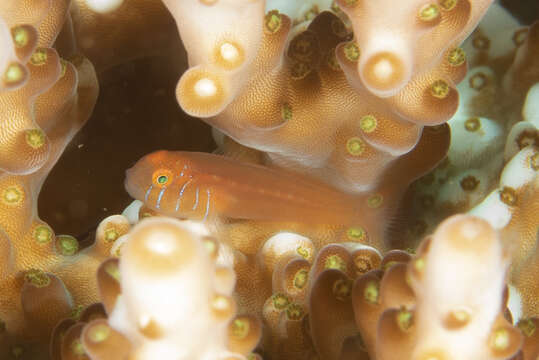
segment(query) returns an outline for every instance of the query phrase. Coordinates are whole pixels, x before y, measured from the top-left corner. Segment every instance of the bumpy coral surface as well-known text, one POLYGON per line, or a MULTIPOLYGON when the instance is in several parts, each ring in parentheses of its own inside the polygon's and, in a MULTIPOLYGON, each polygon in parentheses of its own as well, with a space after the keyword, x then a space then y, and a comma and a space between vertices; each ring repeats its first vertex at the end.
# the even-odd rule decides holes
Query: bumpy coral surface
MULTIPOLYGON (((24 2, 3 2, 0 12, 0 18, 9 19, 15 48, 20 48, 19 58, 25 69, 25 81, 15 88, 8 88, 0 93, 2 104, 0 186, 0 218, 1 248, 0 281, 2 290, 0 294, 0 317, 3 331, 2 338, 1 357, 28 352, 23 344, 29 341, 46 342, 58 319, 67 316, 75 306, 95 297, 95 291, 86 291, 95 281, 93 275, 72 271, 75 261, 91 268, 95 257, 99 257, 99 245, 76 256, 78 242, 70 236, 58 235, 37 216, 37 197, 44 179, 72 137, 82 126, 89 116, 97 97, 97 83, 93 66, 82 56, 72 56, 67 60, 62 60, 51 46, 59 31, 68 6, 62 1, 29 1, 24 2)), ((99 260, 92 267, 98 266, 99 260)))
POLYGON ((466 66, 465 55, 457 45, 473 27, 488 5, 489 1, 459 2, 458 6, 447 4, 422 7, 420 2, 400 2, 392 12, 397 19, 375 16, 389 4, 371 5, 366 2, 340 2, 341 9, 347 13, 353 26, 349 28, 335 15, 325 11, 307 25, 300 24, 294 27, 291 19, 277 11, 270 11, 263 17, 263 1, 239 2, 232 5, 225 1, 207 3, 194 1, 166 2, 175 18, 192 66, 180 79, 177 90, 178 101, 186 112, 201 117, 242 144, 265 152, 266 162, 302 171, 349 192, 376 190, 382 173, 390 176, 396 158, 411 151, 418 142, 424 125, 442 124, 451 117, 458 105, 458 95, 454 85, 464 77, 466 66), (187 16, 192 10, 205 14, 198 19, 187 16), (395 32, 386 33, 388 23, 395 32), (207 20, 218 17, 218 21, 207 20))
POLYGON ((503 317, 505 306, 503 302, 504 282, 509 259, 496 232, 486 221, 468 216, 457 216, 445 220, 431 237, 426 238, 419 247, 417 255, 405 265, 399 264, 386 269, 384 275, 369 273, 357 281, 352 294, 356 319, 361 330, 374 332, 378 328, 376 343, 365 342, 369 353, 376 352, 376 359, 396 359, 400 358, 419 359, 506 359, 516 354, 522 343, 522 334, 503 317), (462 270, 454 273, 454 266, 462 270))
POLYGON ((4 0, 0 5, 0 359, 106 360, 111 359, 379 359, 447 360, 452 359, 536 359, 539 354, 537 285, 539 212, 538 203, 539 23, 525 27, 489 0, 381 1, 343 0, 269 1, 257 0, 4 0), (175 96, 182 110, 214 126, 215 154, 161 151, 143 157, 126 175, 126 190, 137 200, 122 214, 103 219, 84 239, 56 233, 38 214, 37 201, 43 182, 71 140, 88 119, 98 98, 98 80, 106 85, 107 70, 138 58, 157 55, 180 59, 176 48, 181 39, 190 65, 177 83, 175 96))
POLYGON ((59 326, 67 329, 63 338, 56 330, 57 347, 62 359, 71 359, 81 355, 88 356, 93 360, 132 357, 138 359, 189 359, 245 359, 257 343, 261 334, 261 327, 258 319, 247 316, 235 316, 236 306, 231 294, 235 283, 235 274, 229 266, 218 265, 219 244, 196 225, 172 219, 155 218, 144 220, 130 231, 123 239, 120 259, 109 259, 102 264, 97 272, 101 297, 107 316, 94 316, 91 320, 83 315, 77 323, 64 322, 59 326))
POLYGON ((463 81, 458 87, 464 98, 458 111, 449 122, 453 135, 461 141, 451 143, 447 159, 427 178, 422 179, 415 187, 414 206, 420 215, 417 224, 423 224, 424 231, 430 231, 434 225, 446 216, 458 212, 466 211, 484 218, 501 231, 502 237, 512 255, 511 281, 515 295, 520 297, 522 308, 518 311, 521 317, 537 316, 536 288, 531 279, 534 275, 535 253, 539 223, 537 208, 538 135, 537 120, 537 82, 539 78, 536 54, 538 46, 537 37, 539 26, 537 22, 530 27, 523 27, 500 8, 495 6, 487 14, 486 23, 480 25, 465 43, 471 68, 463 81), (494 27, 488 25, 495 21, 500 26, 494 27))

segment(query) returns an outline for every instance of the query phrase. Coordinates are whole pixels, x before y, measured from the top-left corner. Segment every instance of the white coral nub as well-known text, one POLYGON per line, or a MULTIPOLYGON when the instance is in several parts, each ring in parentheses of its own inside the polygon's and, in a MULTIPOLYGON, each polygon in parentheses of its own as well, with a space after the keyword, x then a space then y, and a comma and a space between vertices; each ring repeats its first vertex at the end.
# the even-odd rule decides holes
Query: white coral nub
POLYGON ((415 322, 417 338, 413 359, 505 359, 520 348, 521 340, 519 333, 503 317, 502 312, 504 307, 502 303, 506 273, 509 262, 497 233, 486 221, 472 216, 458 215, 443 222, 434 234, 429 244, 424 246, 422 257, 425 265, 417 276, 411 278, 411 284, 417 298, 415 322))
POLYGON ((229 268, 231 276, 219 276, 223 269, 216 265, 201 236, 192 231, 180 221, 167 218, 153 218, 141 221, 128 236, 128 240, 123 247, 120 262, 121 293, 109 318, 109 324, 128 338, 133 344, 135 359, 219 359, 230 353, 227 347, 229 322, 235 313, 235 304, 231 297, 235 279, 233 273, 229 268), (227 284, 218 284, 223 280, 227 284))

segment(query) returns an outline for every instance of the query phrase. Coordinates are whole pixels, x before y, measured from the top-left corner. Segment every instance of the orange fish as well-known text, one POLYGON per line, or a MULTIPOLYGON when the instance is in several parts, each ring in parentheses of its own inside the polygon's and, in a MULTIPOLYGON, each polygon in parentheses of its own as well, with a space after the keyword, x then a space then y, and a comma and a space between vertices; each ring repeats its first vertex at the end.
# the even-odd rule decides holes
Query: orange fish
POLYGON ((158 151, 145 156, 126 172, 125 188, 132 197, 142 201, 150 208, 167 216, 205 220, 216 217, 276 221, 287 221, 323 224, 351 224, 362 214, 365 221, 364 211, 372 213, 374 209, 365 201, 365 197, 350 196, 326 184, 289 171, 270 168, 260 165, 240 162, 223 156, 196 152, 184 152, 158 151))

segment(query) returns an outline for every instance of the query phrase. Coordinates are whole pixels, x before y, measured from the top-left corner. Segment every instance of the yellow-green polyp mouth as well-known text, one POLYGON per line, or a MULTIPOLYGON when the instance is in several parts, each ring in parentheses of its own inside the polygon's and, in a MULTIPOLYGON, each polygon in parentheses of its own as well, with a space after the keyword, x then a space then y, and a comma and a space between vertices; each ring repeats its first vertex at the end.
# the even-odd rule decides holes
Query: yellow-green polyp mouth
POLYGON ((16 63, 10 63, 7 67, 3 75, 3 79, 4 83, 8 86, 14 86, 22 83, 27 77, 27 72, 23 65, 16 63))

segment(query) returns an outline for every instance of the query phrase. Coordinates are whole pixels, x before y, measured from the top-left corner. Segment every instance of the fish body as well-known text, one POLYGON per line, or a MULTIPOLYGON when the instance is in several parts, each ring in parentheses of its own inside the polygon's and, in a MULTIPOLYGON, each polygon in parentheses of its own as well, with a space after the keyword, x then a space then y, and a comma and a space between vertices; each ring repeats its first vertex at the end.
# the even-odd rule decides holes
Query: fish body
POLYGON ((346 224, 358 217, 358 209, 355 203, 355 198, 323 183, 292 172, 238 161, 219 155, 196 152, 186 152, 158 151, 143 157, 126 174, 125 188, 131 196, 144 202, 149 208, 168 216, 204 220, 216 217, 276 221, 288 221, 325 224, 346 224))

